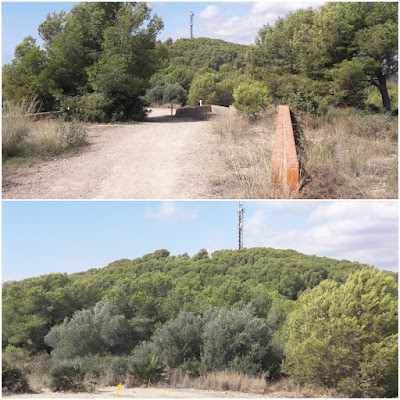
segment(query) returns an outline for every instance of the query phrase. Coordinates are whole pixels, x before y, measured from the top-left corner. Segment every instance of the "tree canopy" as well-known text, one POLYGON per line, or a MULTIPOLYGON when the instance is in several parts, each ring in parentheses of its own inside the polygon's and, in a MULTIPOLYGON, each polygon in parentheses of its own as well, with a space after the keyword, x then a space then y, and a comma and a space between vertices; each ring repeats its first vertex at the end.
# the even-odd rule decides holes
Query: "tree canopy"
POLYGON ((306 88, 313 92, 315 97, 328 97, 333 104, 363 107, 365 99, 365 89, 372 85, 379 89, 383 106, 388 111, 391 107, 386 84, 390 77, 397 75, 398 63, 398 4, 393 2, 332 2, 324 5, 317 11, 310 9, 290 13, 284 18, 279 18, 274 26, 268 25, 261 29, 256 39, 256 45, 248 52, 249 70, 255 79, 262 80, 267 85, 274 97, 290 103, 290 97, 300 89, 306 88))
POLYGON ((134 260, 118 260, 106 267, 69 275, 57 273, 3 284, 3 345, 10 344, 36 351, 48 348, 42 339, 52 327, 63 322, 66 317, 71 318, 75 311, 92 308, 99 300, 115 305, 119 315, 124 315, 134 326, 141 340, 147 340, 154 331, 156 323, 163 323, 177 316, 181 310, 202 313, 208 306, 225 307, 242 306, 251 302, 260 317, 282 322, 282 313, 305 289, 314 287, 327 278, 344 283, 350 273, 359 269, 364 265, 344 260, 338 260, 304 255, 292 250, 278 250, 262 248, 255 248, 241 251, 215 251, 211 257, 195 255, 192 259, 186 255, 173 256, 166 250, 161 250, 134 260))
POLYGON ((327 279, 315 288, 304 293, 297 302, 297 308, 289 317, 284 327, 288 336, 285 346, 286 359, 284 371, 302 382, 312 382, 324 386, 341 388, 354 397, 392 397, 397 395, 398 365, 398 304, 397 283, 393 278, 377 270, 362 270, 351 275, 343 285, 327 279))
POLYGON ((44 50, 40 49, 32 38, 26 38, 23 43, 17 46, 14 60, 3 68, 3 91, 5 98, 19 102, 26 96, 37 96, 39 100, 46 100, 49 108, 58 101, 73 112, 89 120, 120 120, 132 118, 141 119, 144 115, 144 104, 141 99, 149 85, 149 79, 159 68, 166 55, 165 47, 155 39, 164 24, 158 16, 151 16, 151 9, 144 3, 110 3, 94 2, 75 4, 68 14, 64 12, 49 14, 46 19, 39 27, 39 33, 44 42, 44 50))

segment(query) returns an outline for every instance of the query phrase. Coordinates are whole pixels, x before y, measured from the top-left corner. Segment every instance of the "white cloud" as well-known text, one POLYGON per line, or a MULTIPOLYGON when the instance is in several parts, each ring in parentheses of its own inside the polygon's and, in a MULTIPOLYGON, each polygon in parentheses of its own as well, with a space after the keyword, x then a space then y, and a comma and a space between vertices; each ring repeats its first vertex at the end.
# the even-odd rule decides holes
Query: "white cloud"
MULTIPOLYGON (((312 202, 308 202, 303 210, 308 209, 309 216, 305 225, 293 227, 289 217, 285 226, 273 226, 273 210, 282 210, 282 205, 274 205, 268 208, 262 207, 247 219, 245 226, 246 243, 247 247, 261 246, 285 249, 293 249, 304 253, 362 262, 384 269, 397 270, 398 260, 398 210, 396 202, 378 201, 361 202, 357 201, 336 201, 319 203, 316 207, 312 202)), ((283 203, 285 214, 290 207, 297 208, 297 202, 292 205, 283 203)), ((291 215, 298 215, 295 209, 291 215)))
POLYGON ((216 18, 219 14, 220 10, 219 7, 212 5, 208 6, 199 14, 200 19, 201 18, 208 19, 216 18))
POLYGON ((147 207, 145 215, 148 218, 152 219, 157 220, 164 223, 176 223, 182 221, 192 220, 197 218, 197 212, 189 212, 185 210, 181 204, 178 205, 177 203, 169 201, 166 202, 162 202, 159 206, 154 209, 150 207, 147 207))
MULTIPOLYGON (((312 0, 308 1, 303 0, 295 2, 291 1, 281 2, 275 2, 267 1, 255 3, 247 15, 242 16, 232 15, 231 9, 224 18, 219 12, 218 16, 213 16, 214 19, 208 23, 206 22, 195 27, 197 37, 201 36, 213 38, 217 38, 229 41, 245 44, 253 43, 258 32, 264 25, 269 24, 274 25, 275 21, 280 17, 284 17, 289 11, 295 11, 300 8, 306 8, 310 7, 317 8, 326 2, 321 0, 312 0)), ((200 15, 213 6, 208 6, 200 15)))

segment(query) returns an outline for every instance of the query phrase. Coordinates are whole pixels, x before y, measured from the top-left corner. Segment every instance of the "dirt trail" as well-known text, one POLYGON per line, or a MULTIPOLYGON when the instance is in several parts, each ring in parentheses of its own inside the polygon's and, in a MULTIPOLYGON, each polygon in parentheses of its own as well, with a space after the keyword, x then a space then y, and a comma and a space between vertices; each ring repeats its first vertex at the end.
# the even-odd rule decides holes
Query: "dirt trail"
POLYGON ((3 172, 3 198, 8 199, 176 199, 214 198, 218 197, 210 183, 220 170, 216 149, 217 137, 211 133, 210 121, 199 121, 188 118, 175 119, 169 116, 170 109, 154 109, 146 122, 137 124, 92 125, 89 129, 88 146, 78 154, 67 158, 62 158, 35 164, 30 167, 6 167, 3 172))
MULTIPOLYGON (((217 391, 193 389, 147 388, 133 388, 129 389, 122 387, 119 392, 120 398, 251 398, 266 397, 264 396, 247 393, 227 391, 217 391)), ((104 387, 96 389, 93 393, 54 392, 48 391, 39 392, 34 394, 25 394, 6 396, 8 398, 18 397, 19 398, 117 398, 117 391, 118 387, 104 387)))

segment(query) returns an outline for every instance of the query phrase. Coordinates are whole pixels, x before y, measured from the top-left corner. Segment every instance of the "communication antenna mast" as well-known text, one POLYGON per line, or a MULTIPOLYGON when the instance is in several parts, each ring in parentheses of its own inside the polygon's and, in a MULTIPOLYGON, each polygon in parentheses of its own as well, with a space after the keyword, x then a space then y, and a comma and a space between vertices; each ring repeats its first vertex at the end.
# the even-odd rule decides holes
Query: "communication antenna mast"
POLYGON ((239 243, 239 249, 242 249, 243 247, 243 232, 244 218, 244 214, 245 210, 241 203, 242 202, 239 202, 238 209, 238 218, 239 222, 238 225, 239 243))
POLYGON ((192 40, 193 38, 193 20, 194 14, 192 10, 190 10, 190 34, 192 40))

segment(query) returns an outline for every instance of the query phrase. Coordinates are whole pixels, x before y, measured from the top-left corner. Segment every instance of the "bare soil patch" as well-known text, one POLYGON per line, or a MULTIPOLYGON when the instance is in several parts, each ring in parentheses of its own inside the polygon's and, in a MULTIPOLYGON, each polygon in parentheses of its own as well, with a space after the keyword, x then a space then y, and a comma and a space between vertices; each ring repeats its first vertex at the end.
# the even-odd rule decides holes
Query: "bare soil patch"
POLYGON ((3 169, 3 198, 10 199, 186 199, 231 197, 229 192, 221 193, 211 182, 215 181, 223 171, 217 153, 217 137, 211 133, 210 121, 196 120, 189 118, 171 118, 169 109, 153 109, 147 122, 134 124, 89 124, 88 146, 77 154, 67 158, 57 158, 27 166, 6 165, 3 169))
MULTIPOLYGON (((266 391, 265 395, 260 395, 252 393, 237 392, 231 391, 220 391, 193 389, 159 388, 148 387, 128 388, 122 387, 119 392, 120 398, 267 398, 300 398, 313 397, 308 393, 281 391, 266 391)), ((4 397, 11 398, 98 398, 117 398, 117 391, 118 387, 102 387, 93 392, 73 393, 75 392, 52 392, 48 390, 35 393, 26 394, 10 395, 4 397)))

